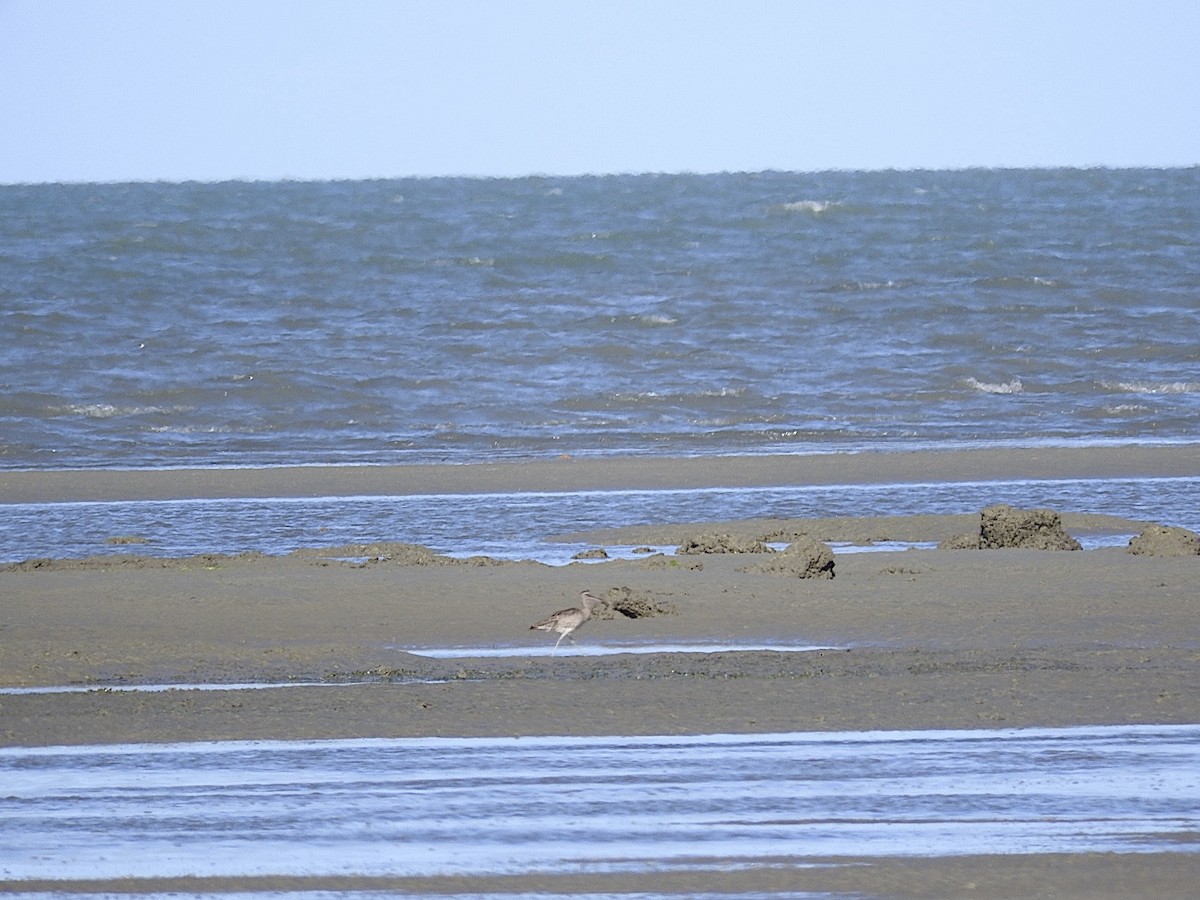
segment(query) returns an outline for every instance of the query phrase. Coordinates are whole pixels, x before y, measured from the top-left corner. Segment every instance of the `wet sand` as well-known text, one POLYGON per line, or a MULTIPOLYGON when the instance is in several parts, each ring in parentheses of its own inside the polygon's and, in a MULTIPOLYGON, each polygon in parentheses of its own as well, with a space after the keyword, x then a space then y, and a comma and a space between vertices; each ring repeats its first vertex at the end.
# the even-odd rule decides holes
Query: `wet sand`
POLYGON ((1113 549, 1079 552, 922 550, 838 555, 834 580, 804 580, 738 571, 755 561, 751 554, 656 558, 554 568, 534 563, 414 565, 386 560, 364 564, 291 556, 73 562, 0 572, 4 626, 0 686, 327 682, 341 685, 229 692, 28 694, 0 696, 0 745, 357 736, 676 733, 1200 722, 1200 637, 1195 628, 1200 592, 1200 558, 1142 558, 1113 549), (601 593, 620 587, 675 614, 592 620, 575 635, 580 645, 626 642, 780 643, 838 648, 812 652, 668 653, 600 656, 543 655, 555 638, 528 627, 588 589, 601 593), (528 657, 431 659, 405 651, 429 647, 529 646, 528 657))
MULTIPOLYGON (((833 580, 804 580, 740 571, 755 561, 750 554, 662 557, 562 567, 421 559, 375 548, 385 558, 365 563, 313 556, 63 561, 0 570, 0 687, 95 685, 95 692, 0 695, 0 746, 270 738, 762 732, 1200 722, 1200 557, 1137 557, 1116 549, 1075 552, 926 550, 838 555, 833 580), (820 645, 831 649, 809 652, 661 653, 596 657, 534 654, 495 658, 429 659, 406 651, 441 646, 546 648, 554 639, 527 627, 588 589, 602 594, 620 587, 661 612, 655 616, 591 620, 577 635, 579 643, 688 641, 820 645), (320 681, 320 686, 238 691, 114 692, 110 685, 320 681)), ((216 488, 314 495, 427 491, 706 484, 791 483, 962 478, 1198 473, 1200 454, 1157 448, 1112 451, 1030 451, 684 461, 664 469, 660 460, 572 460, 400 473, 371 470, 276 470, 181 474, 173 489, 193 496, 216 488)), ((1124 896, 1122 877, 1143 894, 1186 896, 1200 870, 1197 853, 872 861, 865 865, 788 872, 790 890, 858 890, 895 896, 1124 896)), ((971 517, 919 516, 894 519, 761 521, 722 524, 723 531, 761 537, 805 532, 826 540, 936 540, 963 531, 971 517)), ((4 501, 143 497, 146 490, 165 491, 162 473, 4 473, 0 497, 4 501)), ((683 523, 588 534, 593 544, 669 543, 712 526, 683 523)), ((616 875, 602 885, 533 879, 488 889, 617 890, 616 875)), ((730 890, 764 890, 781 875, 758 871, 720 876, 730 890)), ((1067 529, 1123 533, 1140 523, 1067 516, 1067 529)), ((213 890, 225 888, 136 884, 106 889, 213 890)), ((663 883, 685 893, 690 875, 674 874, 663 883)), ((426 889, 370 883, 367 888, 426 889)))
POLYGON ((973 856, 942 858, 834 858, 781 860, 779 865, 725 870, 619 873, 595 875, 410 878, 328 877, 166 878, 150 882, 72 881, 0 882, 0 887, 11 890, 86 894, 119 892, 218 896, 225 893, 308 892, 394 892, 396 896, 495 895, 651 894, 686 897, 724 893, 766 897, 803 892, 834 897, 928 898, 990 898, 1012 900, 1041 897, 1128 900, 1135 897, 1193 898, 1198 867, 1193 853, 1112 854, 1078 854, 1034 854, 1011 857, 973 856))
POLYGON ((0 471, 0 503, 148 499, 379 496, 452 493, 679 488, 949 482, 1082 477, 1194 476, 1200 469, 1196 444, 1122 447, 986 449, 927 452, 881 452, 723 457, 560 457, 556 459, 467 465, 355 466, 125 470, 0 471))

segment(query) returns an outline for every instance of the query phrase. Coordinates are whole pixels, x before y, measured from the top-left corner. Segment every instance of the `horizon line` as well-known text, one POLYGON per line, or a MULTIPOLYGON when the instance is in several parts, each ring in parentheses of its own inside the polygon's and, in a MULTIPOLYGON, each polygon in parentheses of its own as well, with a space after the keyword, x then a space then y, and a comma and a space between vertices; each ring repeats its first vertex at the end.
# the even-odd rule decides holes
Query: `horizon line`
POLYGON ((769 167, 754 169, 658 169, 565 173, 541 172, 501 175, 468 173, 341 176, 234 176, 182 178, 157 177, 97 179, 29 180, 0 180, 0 187, 150 185, 290 183, 323 183, 389 181, 423 181, 442 180, 511 181, 564 179, 650 177, 702 177, 720 175, 751 175, 784 174, 809 175, 836 173, 936 173, 993 171, 1004 172, 1027 171, 1183 171, 1200 167, 1200 161, 1191 163, 1131 165, 1119 164, 1080 164, 990 165, 982 164, 933 166, 830 167, 807 169, 769 167))

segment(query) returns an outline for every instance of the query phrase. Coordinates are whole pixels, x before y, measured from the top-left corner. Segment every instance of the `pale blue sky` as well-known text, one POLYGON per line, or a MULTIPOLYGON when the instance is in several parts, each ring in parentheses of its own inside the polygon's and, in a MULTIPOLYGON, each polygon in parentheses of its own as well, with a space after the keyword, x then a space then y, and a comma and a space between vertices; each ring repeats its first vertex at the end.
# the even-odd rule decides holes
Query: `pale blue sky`
POLYGON ((0 182, 329 178, 456 174, 502 175, 661 171, 999 166, 1167 166, 1200 164, 1200 4, 1193 0, 671 0, 437 2, 349 0, 0 0, 0 182))

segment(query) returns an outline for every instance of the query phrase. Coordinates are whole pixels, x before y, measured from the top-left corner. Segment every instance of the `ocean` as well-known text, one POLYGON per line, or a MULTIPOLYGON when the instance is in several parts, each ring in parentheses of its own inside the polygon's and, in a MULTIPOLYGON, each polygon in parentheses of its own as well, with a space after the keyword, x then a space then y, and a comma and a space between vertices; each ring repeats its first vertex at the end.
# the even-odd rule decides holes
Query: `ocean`
POLYGON ((0 186, 0 466, 18 468, 461 462, 566 453, 703 454, 1041 442, 1098 443, 1195 440, 1200 420, 1200 170, 1003 170, 656 175, 563 178, 0 186))
POLYGON ((608 454, 679 456, 1011 446, 1189 443, 1200 430, 1200 168, 1157 170, 1066 169, 646 175, 559 178, 41 185, 0 186, 0 469, 453 463, 608 454))

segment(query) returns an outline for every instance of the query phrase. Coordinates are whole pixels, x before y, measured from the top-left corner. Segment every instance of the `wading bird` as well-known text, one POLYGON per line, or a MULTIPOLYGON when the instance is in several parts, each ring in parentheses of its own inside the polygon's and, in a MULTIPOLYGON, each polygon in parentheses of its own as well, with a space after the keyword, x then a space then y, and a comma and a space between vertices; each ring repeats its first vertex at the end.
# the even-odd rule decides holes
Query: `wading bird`
POLYGON ((555 651, 564 637, 569 638, 574 644, 574 639, 569 636, 592 616, 593 611, 597 606, 606 603, 603 599, 585 590, 580 593, 580 603, 578 607, 567 608, 554 613, 544 620, 530 626, 530 630, 540 630, 552 632, 556 632, 560 635, 555 645, 555 651))

